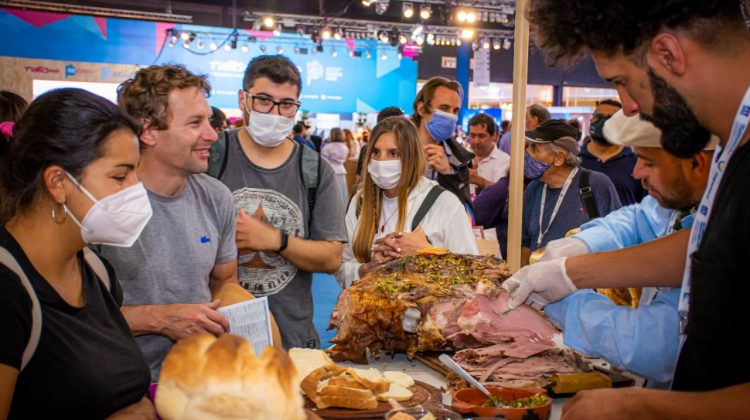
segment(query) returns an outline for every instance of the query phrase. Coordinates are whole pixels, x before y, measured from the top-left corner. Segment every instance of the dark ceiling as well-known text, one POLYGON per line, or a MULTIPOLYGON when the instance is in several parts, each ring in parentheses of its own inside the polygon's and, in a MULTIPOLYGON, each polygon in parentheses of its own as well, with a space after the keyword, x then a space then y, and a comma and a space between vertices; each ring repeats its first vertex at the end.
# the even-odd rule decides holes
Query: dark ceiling
MULTIPOLYGON (((374 5, 364 6, 360 0, 288 0, 272 1, 264 0, 184 0, 180 1, 122 0, 46 0, 50 3, 107 8, 153 13, 168 13, 191 16, 194 24, 211 26, 230 27, 234 26, 234 18, 238 27, 250 26, 242 19, 244 12, 257 13, 277 13, 327 17, 331 19, 342 18, 384 22, 415 23, 420 22, 417 15, 408 20, 402 16, 403 0, 390 0, 387 10, 382 15, 375 12, 374 5)), ((439 25, 454 26, 453 17, 456 6, 471 6, 488 10, 499 5, 513 5, 514 0, 476 0, 472 1, 456 0, 415 0, 407 2, 413 4, 417 12, 421 4, 429 4, 433 15, 425 23, 429 25, 439 25)), ((514 21, 511 14, 509 23, 505 25, 487 22, 473 24, 476 28, 499 29, 511 29, 514 21)))

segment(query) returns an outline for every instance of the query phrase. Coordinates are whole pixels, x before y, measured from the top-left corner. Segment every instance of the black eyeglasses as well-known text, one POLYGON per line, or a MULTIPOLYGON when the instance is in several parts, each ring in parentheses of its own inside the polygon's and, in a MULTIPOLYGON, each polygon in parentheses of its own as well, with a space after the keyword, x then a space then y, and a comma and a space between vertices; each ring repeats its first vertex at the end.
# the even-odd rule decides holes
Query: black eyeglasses
POLYGON ((258 96, 247 94, 247 97, 251 98, 252 104, 251 103, 252 110, 260 113, 267 114, 271 113, 274 107, 278 107, 278 111, 280 115, 288 117, 294 117, 301 104, 300 102, 288 101, 289 100, 281 101, 277 101, 265 96, 258 96))

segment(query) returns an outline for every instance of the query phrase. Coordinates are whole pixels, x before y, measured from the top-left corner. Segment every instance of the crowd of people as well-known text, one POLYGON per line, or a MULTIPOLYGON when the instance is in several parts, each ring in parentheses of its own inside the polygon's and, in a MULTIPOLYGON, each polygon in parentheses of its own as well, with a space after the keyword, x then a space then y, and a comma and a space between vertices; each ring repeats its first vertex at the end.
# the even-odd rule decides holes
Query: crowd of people
POLYGON ((223 112, 208 105, 209 80, 178 65, 147 66, 119 86, 117 105, 86 91, 68 88, 47 92, 30 103, 10 92, 0 92, 0 325, 5 334, 0 346, 0 418, 33 418, 65 413, 94 418, 156 415, 146 393, 150 383, 158 382, 162 361, 177 340, 202 331, 220 335, 230 330, 216 290, 239 286, 256 296, 266 296, 284 348, 322 346, 313 322, 312 273, 332 273, 343 289, 379 266, 432 245, 460 254, 479 254, 474 228, 496 229, 501 255, 505 254, 510 159, 524 159, 522 268, 502 285, 510 294, 508 311, 524 303, 542 310, 564 333, 564 344, 646 378, 646 388, 581 392, 565 406, 565 418, 742 416, 746 411, 750 381, 732 326, 743 319, 742 299, 748 287, 739 265, 747 258, 750 227, 744 213, 747 195, 741 193, 748 153, 750 35, 740 12, 740 2, 656 1, 646 4, 617 4, 603 12, 590 1, 531 0, 529 16, 537 45, 553 63, 572 62, 590 51, 601 77, 614 83, 621 100, 599 101, 584 139, 575 124, 554 118, 541 104, 527 106, 524 156, 510 155, 510 124, 480 113, 471 118, 466 142, 455 134, 464 91, 459 83, 438 76, 427 81, 415 96, 410 116, 395 106, 383 110, 366 138, 357 139, 351 130, 334 128, 325 140, 311 132, 306 120, 296 122, 302 85, 298 68, 283 55, 252 58, 237 93, 243 123, 232 128, 223 112), (593 289, 629 289, 631 305, 618 305, 593 289), (346 182, 356 161, 356 183, 346 182), (538 262, 528 265, 533 252, 543 253, 538 262))

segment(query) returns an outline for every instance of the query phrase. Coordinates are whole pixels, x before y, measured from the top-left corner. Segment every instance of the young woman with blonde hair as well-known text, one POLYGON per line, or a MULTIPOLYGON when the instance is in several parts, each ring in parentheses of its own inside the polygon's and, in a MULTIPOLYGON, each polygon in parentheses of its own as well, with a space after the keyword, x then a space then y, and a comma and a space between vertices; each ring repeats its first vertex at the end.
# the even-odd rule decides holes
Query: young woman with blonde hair
POLYGON ((354 281, 381 264, 389 262, 403 255, 414 254, 417 250, 429 246, 446 248, 454 253, 477 254, 478 250, 466 212, 457 197, 423 176, 425 172, 425 163, 421 145, 416 128, 410 120, 391 116, 374 127, 365 155, 363 177, 360 187, 350 202, 346 217, 346 223, 349 241, 345 245, 342 265, 337 274, 337 280, 342 287, 347 287, 354 281))

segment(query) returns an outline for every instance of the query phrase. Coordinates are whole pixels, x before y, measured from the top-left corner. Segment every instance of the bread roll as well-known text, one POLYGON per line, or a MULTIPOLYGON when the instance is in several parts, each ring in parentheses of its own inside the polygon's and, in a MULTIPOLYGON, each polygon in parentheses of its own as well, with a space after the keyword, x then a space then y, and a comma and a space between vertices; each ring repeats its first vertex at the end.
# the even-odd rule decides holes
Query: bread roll
POLYGON ((273 347, 266 347, 260 357, 255 356, 249 342, 243 338, 232 335, 223 335, 219 339, 210 334, 198 334, 182 340, 176 344, 167 356, 162 366, 159 386, 156 395, 156 408, 160 417, 165 420, 269 419, 273 418, 301 420, 306 418, 303 408, 303 400, 297 386, 297 375, 293 364, 287 355, 273 347))

